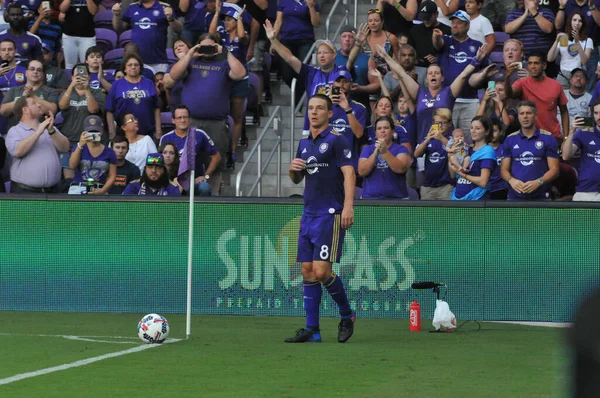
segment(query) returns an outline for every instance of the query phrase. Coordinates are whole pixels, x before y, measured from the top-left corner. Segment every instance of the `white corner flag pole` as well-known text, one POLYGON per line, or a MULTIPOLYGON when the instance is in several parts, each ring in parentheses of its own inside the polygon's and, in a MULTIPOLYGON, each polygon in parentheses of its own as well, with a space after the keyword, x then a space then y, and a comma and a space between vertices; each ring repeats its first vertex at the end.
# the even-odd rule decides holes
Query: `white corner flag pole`
POLYGON ((190 172, 189 202, 190 200, 189 209, 188 243, 188 259, 187 264, 188 268, 187 273, 187 288, 186 323, 186 339, 189 339, 191 334, 191 316, 192 294, 192 277, 193 241, 194 201, 195 185, 194 187, 195 174, 195 170, 192 168, 190 172))

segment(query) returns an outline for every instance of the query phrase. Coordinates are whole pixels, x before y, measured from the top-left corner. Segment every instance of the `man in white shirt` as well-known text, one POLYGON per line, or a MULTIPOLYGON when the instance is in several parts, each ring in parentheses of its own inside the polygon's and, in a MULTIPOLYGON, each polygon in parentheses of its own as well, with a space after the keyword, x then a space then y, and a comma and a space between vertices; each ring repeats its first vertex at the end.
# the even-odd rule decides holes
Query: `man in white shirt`
POLYGON ((468 31, 468 36, 473 39, 487 45, 487 57, 493 51, 496 42, 493 27, 490 21, 485 16, 481 15, 480 11, 483 5, 483 0, 465 0, 465 9, 470 18, 470 27, 468 31))

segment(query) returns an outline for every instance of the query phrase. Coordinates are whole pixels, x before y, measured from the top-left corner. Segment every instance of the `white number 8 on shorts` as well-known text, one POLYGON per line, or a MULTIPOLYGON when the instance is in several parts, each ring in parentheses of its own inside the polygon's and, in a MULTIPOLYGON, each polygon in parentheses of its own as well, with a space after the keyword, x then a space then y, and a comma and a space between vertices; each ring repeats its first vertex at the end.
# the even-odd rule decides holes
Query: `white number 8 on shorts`
POLYGON ((319 254, 322 260, 327 260, 329 257, 329 249, 327 245, 323 245, 322 244, 321 249, 319 254))

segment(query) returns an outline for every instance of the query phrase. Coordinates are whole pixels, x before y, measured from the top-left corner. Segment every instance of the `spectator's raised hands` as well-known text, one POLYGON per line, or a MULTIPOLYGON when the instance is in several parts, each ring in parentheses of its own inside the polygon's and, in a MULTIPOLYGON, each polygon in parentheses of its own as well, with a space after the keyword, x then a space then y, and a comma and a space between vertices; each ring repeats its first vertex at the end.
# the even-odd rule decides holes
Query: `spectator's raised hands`
POLYGON ((436 28, 433 30, 432 37, 434 41, 443 36, 443 32, 440 29, 436 28))
POLYGON ((430 54, 425 56, 424 55, 424 59, 428 61, 431 64, 435 64, 437 63, 437 59, 434 54, 430 54))
POLYGON ((165 7, 163 10, 164 14, 168 21, 171 21, 173 18, 173 9, 170 7, 165 7))
POLYGON ((486 77, 488 79, 492 77, 498 72, 497 65, 493 63, 483 69, 482 72, 484 72, 486 77))
POLYGON ((533 16, 533 15, 537 14, 537 10, 538 8, 535 0, 525 0, 525 12, 528 13, 533 16))
POLYGON ((217 0, 216 3, 216 9, 215 14, 218 15, 219 15, 222 8, 223 3, 222 0, 217 0))
POLYGON ((380 57, 387 60, 387 59, 391 58, 390 57, 386 50, 382 45, 378 44, 376 45, 377 55, 380 57))
POLYGON ((483 44, 478 50, 476 54, 476 59, 480 62, 486 57, 488 45, 487 44, 483 44))
POLYGON ((309 8, 314 8, 316 5, 316 0, 306 0, 306 3, 309 8))
POLYGON ((369 69, 369 74, 379 79, 382 79, 383 77, 381 73, 378 69, 372 68, 373 69, 369 69))
POLYGON ((378 139, 375 144, 375 148, 380 154, 384 154, 388 151, 388 147, 384 139, 378 139))
POLYGON ((112 11, 115 16, 119 16, 121 12, 121 4, 119 3, 115 3, 112 8, 112 11))
POLYGON ((266 35, 269 40, 274 40, 276 37, 276 33, 270 21, 267 19, 263 25, 264 29, 265 29, 266 35))
POLYGON ((362 23, 359 27, 355 37, 355 41, 358 46, 361 47, 363 46, 369 33, 369 28, 367 23, 362 23))
POLYGON ((560 8, 564 8, 563 9, 566 7, 568 0, 559 0, 559 4, 560 8))

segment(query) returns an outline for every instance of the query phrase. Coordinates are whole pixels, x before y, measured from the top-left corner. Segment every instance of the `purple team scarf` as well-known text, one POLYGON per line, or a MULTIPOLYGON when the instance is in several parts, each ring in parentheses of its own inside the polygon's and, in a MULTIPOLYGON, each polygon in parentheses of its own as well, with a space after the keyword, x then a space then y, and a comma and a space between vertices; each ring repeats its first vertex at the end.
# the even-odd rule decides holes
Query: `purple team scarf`
POLYGON ((178 171, 178 181, 182 188, 190 193, 190 188, 191 182, 189 177, 190 175, 190 171, 194 169, 195 167, 196 154, 195 150, 196 144, 196 127, 191 126, 188 131, 187 137, 186 141, 184 145, 183 152, 178 171))

